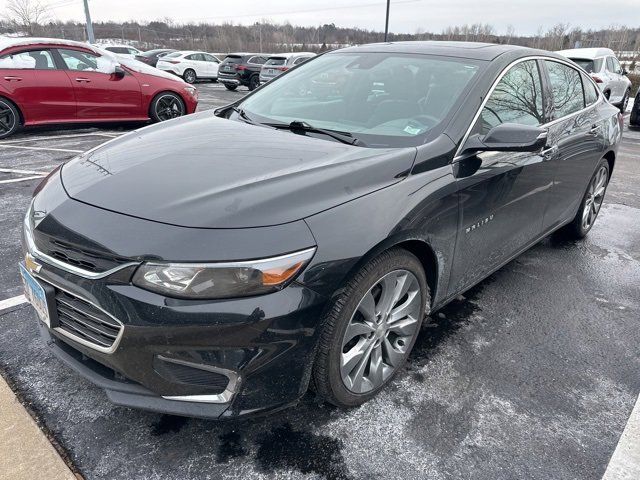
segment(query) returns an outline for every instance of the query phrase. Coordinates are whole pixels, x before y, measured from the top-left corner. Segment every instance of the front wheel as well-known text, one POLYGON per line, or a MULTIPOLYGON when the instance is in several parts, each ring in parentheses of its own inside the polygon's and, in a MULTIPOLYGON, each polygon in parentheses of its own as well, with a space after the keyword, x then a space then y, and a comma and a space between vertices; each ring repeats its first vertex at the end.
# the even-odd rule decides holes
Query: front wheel
POLYGON ((225 84, 225 88, 230 91, 235 91, 237 89, 237 85, 225 84))
POLYGON ((429 299, 429 293, 424 270, 421 263, 414 255, 403 249, 394 249, 383 253, 366 264, 349 280, 341 293, 334 299, 331 307, 324 319, 323 328, 313 369, 312 385, 317 394, 327 401, 341 407, 350 407, 360 405, 374 396, 387 385, 403 366, 417 338, 429 299))
POLYGON ((584 238, 588 233, 594 224, 602 205, 608 184, 610 174, 609 165, 606 159, 602 159, 589 183, 588 187, 578 211, 571 223, 567 225, 566 230, 573 237, 577 239, 584 238))
POLYGON ((150 117, 155 122, 161 122, 182 116, 186 114, 186 110, 184 102, 177 94, 170 92, 165 92, 156 96, 152 102, 150 108, 150 117))
POLYGON ((196 82, 197 78, 196 72, 192 69, 187 69, 183 74, 183 78, 187 83, 192 84, 196 82))
POLYGON ((0 139, 8 137, 17 131, 20 127, 20 116, 17 109, 10 101, 0 98, 0 139))

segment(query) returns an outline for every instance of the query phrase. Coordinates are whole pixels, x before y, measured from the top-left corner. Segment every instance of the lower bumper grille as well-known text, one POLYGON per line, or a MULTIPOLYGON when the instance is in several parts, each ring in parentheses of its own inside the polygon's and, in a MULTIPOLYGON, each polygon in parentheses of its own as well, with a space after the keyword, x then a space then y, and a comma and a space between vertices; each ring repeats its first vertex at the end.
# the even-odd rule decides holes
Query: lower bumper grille
POLYGON ((56 308, 58 319, 59 329, 89 343, 105 349, 113 347, 123 327, 122 325, 104 312, 93 305, 73 295, 56 288, 55 293, 56 308))

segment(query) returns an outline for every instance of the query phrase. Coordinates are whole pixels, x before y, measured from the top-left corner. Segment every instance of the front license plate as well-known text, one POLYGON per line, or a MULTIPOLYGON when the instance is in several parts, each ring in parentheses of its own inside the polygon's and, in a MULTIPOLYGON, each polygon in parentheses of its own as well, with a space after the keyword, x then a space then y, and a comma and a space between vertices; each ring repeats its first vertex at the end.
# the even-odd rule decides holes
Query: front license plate
POLYGON ((49 311, 46 298, 46 294, 44 289, 22 264, 20 264, 20 270, 24 288, 25 296, 27 299, 35 309, 41 320, 50 328, 50 322, 49 311))

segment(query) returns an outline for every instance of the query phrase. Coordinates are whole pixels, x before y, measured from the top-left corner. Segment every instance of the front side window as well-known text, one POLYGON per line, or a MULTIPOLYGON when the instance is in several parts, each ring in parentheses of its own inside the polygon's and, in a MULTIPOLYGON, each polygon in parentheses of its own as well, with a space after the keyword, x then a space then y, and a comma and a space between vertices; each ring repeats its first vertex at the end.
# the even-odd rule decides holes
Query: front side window
POLYGON ((198 61, 203 61, 203 57, 202 54, 196 53, 197 54, 192 54, 186 57, 187 60, 198 61))
POLYGON ((514 65, 499 81, 485 105, 474 129, 474 133, 487 134, 491 128, 504 123, 512 123, 535 126, 545 123, 542 94, 541 79, 536 60, 527 60, 514 65))
POLYGON ((50 51, 46 50, 32 50, 4 56, 0 57, 0 68, 13 69, 35 69, 40 70, 55 69, 56 66, 50 51))
POLYGON ((371 147, 412 146, 423 144, 427 135, 435 132, 468 87, 471 81, 486 63, 477 60, 399 53, 337 52, 324 55, 293 70, 277 82, 267 84, 240 105, 249 118, 259 123, 274 123, 289 124, 294 121, 306 122, 314 127, 346 132, 371 147))
POLYGON ((115 64, 116 66, 115 60, 107 56, 100 56, 90 53, 76 50, 58 49, 59 52, 65 64, 69 70, 78 71, 98 72, 108 74, 113 73, 115 64))
POLYGON ((584 69, 588 73, 597 73, 601 71, 603 62, 603 58, 592 59, 586 59, 572 58, 571 60, 575 62, 579 66, 584 69))
POLYGON ((620 74, 622 73, 622 69, 618 60, 614 57, 610 57, 612 62, 613 68, 613 70, 611 70, 615 73, 620 74))
POLYGON ((606 67, 607 71, 611 72, 611 73, 615 72, 615 69, 613 61, 613 57, 607 57, 606 62, 606 67))
POLYGON ((575 69, 562 63, 551 61, 545 61, 548 69, 550 84, 552 92, 555 114, 554 118, 560 118, 576 112, 584 108, 584 100, 582 83, 580 73, 575 69))

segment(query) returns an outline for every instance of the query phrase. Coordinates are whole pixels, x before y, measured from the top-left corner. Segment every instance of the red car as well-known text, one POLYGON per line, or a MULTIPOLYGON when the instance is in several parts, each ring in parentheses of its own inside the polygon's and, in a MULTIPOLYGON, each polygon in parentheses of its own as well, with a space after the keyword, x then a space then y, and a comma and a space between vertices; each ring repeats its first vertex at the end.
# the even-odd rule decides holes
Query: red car
POLYGON ((197 104, 197 89, 182 80, 137 61, 119 57, 84 43, 55 39, 16 38, 0 40, 0 138, 5 138, 24 126, 65 123, 82 123, 140 121, 162 121, 195 112, 197 104))

